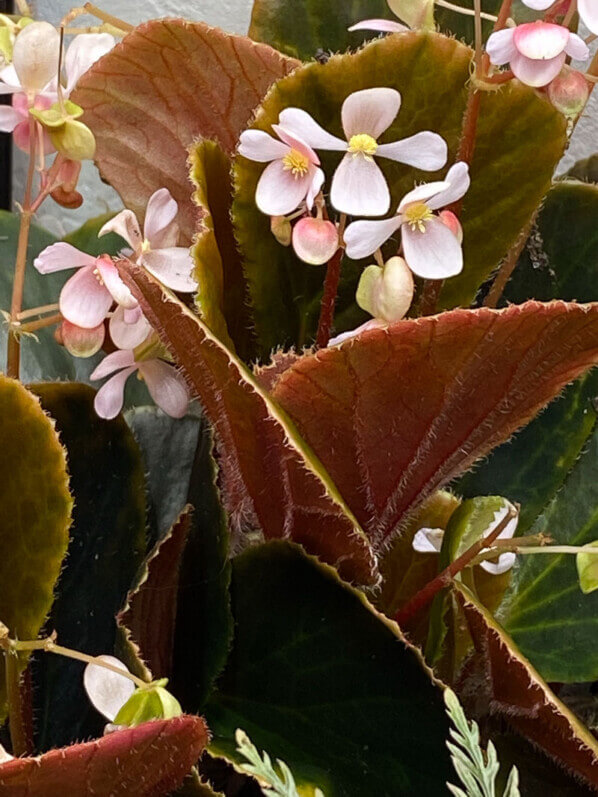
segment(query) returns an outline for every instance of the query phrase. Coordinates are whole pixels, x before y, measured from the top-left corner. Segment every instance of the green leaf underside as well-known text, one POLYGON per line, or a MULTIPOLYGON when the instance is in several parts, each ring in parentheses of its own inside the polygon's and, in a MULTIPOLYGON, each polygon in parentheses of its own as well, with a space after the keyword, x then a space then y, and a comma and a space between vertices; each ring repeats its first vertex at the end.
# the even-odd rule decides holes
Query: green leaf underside
POLYGON ((598 779, 598 742, 567 707, 556 698, 540 675, 518 649, 517 645, 467 589, 454 582, 455 595, 464 612, 477 652, 475 659, 469 664, 467 675, 462 683, 463 695, 476 695, 477 706, 490 705, 492 715, 505 721, 526 738, 538 746, 564 767, 594 787, 598 779))
POLYGON ((369 584, 377 579, 376 563, 367 539, 326 473, 287 419, 242 363, 217 340, 197 317, 154 279, 139 268, 122 261, 118 266, 120 274, 140 303, 146 315, 172 353, 199 397, 206 415, 215 428, 225 501, 229 512, 247 527, 260 527, 266 538, 288 536, 331 563, 338 562, 341 571, 351 580, 369 584))
MULTIPOLYGON (((0 477, 0 504, 2 508, 0 543, 0 621, 7 627, 12 637, 26 640, 35 639, 52 605, 55 587, 68 545, 73 501, 70 493, 66 457, 53 422, 43 411, 38 399, 17 382, 0 375, 0 449, 2 453, 0 477)), ((0 660, 0 719, 4 719, 6 694, 3 655, 0 660)))
MULTIPOLYGON (((512 84, 499 92, 483 96, 472 168, 472 184, 463 206, 465 268, 461 275, 447 281, 441 298, 443 308, 472 302, 478 287, 505 254, 547 190, 566 141, 564 121, 548 103, 522 84, 512 84)), ((453 161, 460 136, 472 52, 468 47, 438 34, 407 33, 375 41, 356 54, 332 57, 327 64, 308 64, 272 86, 251 127, 270 131, 284 107, 297 106, 309 111, 324 128, 342 137, 340 122, 342 101, 353 91, 384 85, 400 90, 403 104, 396 120, 380 140, 387 143, 429 129, 443 135, 449 147, 448 165, 453 161)), ((258 211, 253 197, 264 165, 238 157, 234 169, 235 195, 233 214, 236 232, 244 258, 261 354, 265 357, 275 345, 304 344, 314 340, 325 269, 301 264, 291 249, 280 246, 269 231, 269 219, 258 211)), ((363 264, 344 259, 336 316, 337 332, 354 326, 365 317, 355 306, 355 291, 363 264)), ((392 191, 391 211, 416 182, 440 179, 447 170, 430 174, 380 157, 379 162, 392 191)), ((341 154, 321 151, 322 167, 330 180, 341 154)), ((389 243, 386 254, 393 253, 389 243)))
POLYGON ((233 560, 232 599, 236 629, 232 655, 206 710, 207 721, 214 734, 210 750, 240 762, 233 740, 235 728, 242 727, 258 747, 287 762, 300 785, 318 785, 328 797, 337 795, 441 793, 450 771, 445 742, 448 731, 440 690, 432 684, 415 650, 406 646, 397 627, 376 613, 362 594, 340 582, 336 573, 286 542, 273 542, 250 550, 233 560))
MULTIPOLYGON (((453 488, 466 497, 493 492, 497 492, 521 504, 519 533, 525 533, 563 483, 595 425, 595 413, 591 400, 598 394, 598 371, 592 371, 572 385, 536 419, 510 442, 500 447, 473 472, 464 476, 453 488)), ((598 187, 574 182, 556 183, 548 195, 528 244, 505 291, 504 302, 520 303, 532 297, 544 301, 556 298, 586 302, 598 300, 598 232, 595 221, 598 210, 598 187)))
MULTIPOLYGON (((93 407, 94 390, 81 384, 47 383, 33 386, 47 412, 55 419, 61 440, 67 450, 71 483, 75 504, 69 549, 57 588, 57 594, 47 626, 57 632, 59 643, 93 655, 112 653, 116 634, 115 614, 121 609, 145 550, 145 512, 143 466, 134 438, 121 417, 108 422, 97 417, 93 407)), ((38 717, 36 746, 38 750, 44 750, 90 736, 101 734, 104 720, 91 706, 83 689, 81 663, 48 654, 36 662, 34 699, 38 717)))

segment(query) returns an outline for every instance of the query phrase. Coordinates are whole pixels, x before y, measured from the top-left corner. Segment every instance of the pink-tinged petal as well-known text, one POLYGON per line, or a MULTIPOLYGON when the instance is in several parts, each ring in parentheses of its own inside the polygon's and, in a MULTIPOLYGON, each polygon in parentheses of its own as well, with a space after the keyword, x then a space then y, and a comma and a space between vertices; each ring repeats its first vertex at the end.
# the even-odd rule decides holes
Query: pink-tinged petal
POLYGON ((548 85, 559 74, 566 59, 565 52, 551 60, 533 60, 521 55, 518 52, 511 60, 510 65, 513 72, 518 79, 523 83, 529 86, 537 88, 548 85))
POLYGON ((581 37, 576 34, 570 33, 569 40, 565 49, 566 54, 570 56, 575 60, 586 60, 590 54, 589 48, 581 37))
POLYGON ((385 328, 389 325, 386 322, 375 319, 371 319, 353 330, 350 330, 340 334, 329 340, 328 347, 336 346, 356 337, 363 332, 368 330, 380 328, 385 328))
POLYGON ((112 297, 104 285, 99 282, 95 273, 95 266, 85 266, 78 271, 65 283, 60 294, 59 303, 59 309, 63 316, 74 325, 88 329, 92 329, 100 325, 105 318, 113 302, 112 297))
POLYGON ((379 145, 376 155, 383 157, 427 171, 435 171, 442 168, 446 164, 448 149, 445 140, 438 134, 428 131, 423 131, 405 139, 392 143, 379 145))
POLYGON ((116 309, 110 319, 109 326, 110 335, 115 345, 121 349, 133 349, 139 345, 147 338, 151 331, 151 326, 141 311, 137 313, 119 306, 116 309), (133 321, 127 321, 127 314, 135 314, 133 321))
POLYGON ((390 194, 386 180, 378 165, 371 159, 366 159, 363 155, 347 153, 339 165, 333 177, 330 197, 332 205, 339 211, 355 216, 382 216, 390 209, 390 194))
POLYGON ((64 242, 57 242, 44 249, 34 260, 33 264, 39 273, 45 275, 68 269, 89 266, 95 267, 96 258, 81 251, 71 245, 64 242))
POLYGON ((513 36, 514 32, 513 28, 504 28, 506 29, 491 34, 486 44, 486 51, 493 65, 502 65, 510 62, 511 58, 515 55, 516 49, 513 36))
POLYGON ((318 165, 320 164, 320 160, 315 151, 299 137, 295 135, 292 131, 286 130, 283 126, 274 124, 272 127, 283 143, 289 147, 298 151, 302 154, 313 164, 318 165))
POLYGON ((345 151, 347 148, 347 142, 330 134, 325 130, 304 110, 297 108, 286 108, 279 114, 279 124, 286 130, 291 132, 300 138, 311 147, 315 149, 319 149, 337 151, 345 151))
POLYGON ((306 197, 313 179, 309 172, 303 177, 294 176, 290 170, 286 170, 282 161, 278 160, 269 164, 262 174, 258 183, 255 200, 258 207, 262 213, 271 216, 281 216, 293 212, 306 197))
POLYGON ((150 198, 147 205, 144 226, 144 237, 149 243, 151 248, 162 248, 156 245, 155 241, 174 221, 178 213, 178 205, 166 187, 156 191, 150 198))
POLYGON ((398 33, 409 32, 410 29, 406 26, 400 23, 384 19, 369 19, 367 20, 363 20, 348 28, 349 32, 364 30, 368 30, 378 32, 398 33))
POLYGON ((10 65, 0 70, 0 93, 6 93, 23 92, 20 80, 13 65, 10 65))
POLYGON ((445 181, 449 186, 435 195, 427 202, 428 206, 432 211, 446 206, 460 199, 465 195, 469 188, 471 180, 470 180, 468 163, 463 162, 458 162, 451 167, 446 176, 445 181))
POLYGON ((443 210, 438 215, 439 220, 448 227, 455 236, 461 245, 463 241, 463 231, 462 226, 457 216, 452 212, 448 210, 443 210))
POLYGON ((128 368, 113 376, 98 390, 94 400, 94 409, 99 417, 109 420, 114 418, 119 414, 122 409, 124 401, 124 391, 126 382, 131 375, 137 370, 137 366, 133 366, 128 368))
POLYGON ((369 256, 382 246, 398 229, 401 224, 401 219, 397 215, 388 219, 372 221, 361 220, 354 222, 347 227, 344 234, 347 255, 352 259, 358 260, 369 256))
POLYGON ((371 135, 375 140, 390 126, 398 114, 401 103, 401 96, 399 92, 393 89, 384 87, 376 87, 355 92, 349 95, 344 101, 341 112, 343 129, 348 141, 353 135, 364 134, 371 135))
POLYGON ((412 547, 416 552, 423 553, 439 553, 441 549, 444 535, 444 530, 436 528, 421 528, 415 535, 412 542, 412 547))
POLYGON ((186 414, 190 398, 188 389, 183 378, 173 366, 156 359, 139 363, 139 369, 146 382, 150 394, 158 406, 171 417, 180 418, 186 414))
POLYGON ((123 306, 129 308, 133 308, 137 306, 137 302, 129 290, 120 277, 116 268, 113 262, 109 256, 102 256, 96 260, 96 268, 107 290, 114 301, 123 306))
POLYGON ((432 218, 425 223, 425 231, 421 232, 418 228, 414 230, 407 224, 402 225, 402 240, 405 259, 409 267, 416 275, 426 279, 443 279, 454 276, 462 271, 463 265, 463 256, 461 246, 453 233, 438 218, 432 218))
POLYGON ((239 154, 250 160, 258 162, 270 162, 284 157, 289 152, 289 147, 282 142, 275 139, 266 132, 259 130, 247 130, 241 134, 238 150, 239 154))
POLYGON ((324 172, 319 168, 315 168, 313 171, 313 176, 306 197, 306 205, 309 210, 313 209, 314 202, 324 183, 325 179, 324 172))
POLYGON ((13 131, 17 125, 23 122, 23 115, 11 106, 0 106, 0 131, 9 133, 13 131))
POLYGON ((123 308, 123 315, 125 323, 129 324, 133 324, 138 322, 143 315, 142 310, 138 304, 135 308, 123 308))
POLYGON ((398 212, 401 212, 409 205, 416 202, 423 202, 427 203, 438 194, 451 187, 449 181, 437 181, 434 182, 422 184, 406 194, 402 199, 398 207, 398 212))
MULTIPOLYGON (((24 93, 19 93, 12 96, 12 107, 21 114, 23 119, 27 119, 29 115, 29 101, 27 97, 24 93)), ((37 96, 33 105, 35 108, 45 110, 50 107, 51 103, 39 96, 37 96)))
POLYGON ((338 232, 335 225, 331 221, 309 217, 299 220, 293 228, 292 241, 294 251, 302 261, 311 265, 322 265, 330 260, 339 248, 338 232))
POLYGON ((554 0, 523 0, 524 5, 534 10, 540 11, 545 10, 554 4, 554 0))
POLYGON ((103 344, 105 337, 105 327, 103 323, 92 329, 87 329, 73 325, 68 320, 64 320, 61 325, 60 330, 63 345, 71 355, 81 358, 87 358, 92 356, 100 350, 103 344))
MULTIPOLYGON (((15 126, 13 133, 13 141, 14 145, 24 152, 29 154, 30 148, 30 127, 28 117, 15 126)), ((43 144, 43 150, 45 156, 56 151, 47 132, 43 128, 41 137, 43 144)), ((38 124, 38 133, 41 128, 38 124)), ((39 141, 39 134, 36 140, 39 141)))
POLYGON ((150 251, 142 255, 141 262, 144 267, 164 285, 174 291, 189 293, 197 290, 197 283, 193 276, 194 263, 189 250, 183 247, 173 247, 154 251, 150 251))
POLYGON ((113 232, 120 235, 136 252, 142 243, 142 236, 136 216, 131 210, 126 209, 122 211, 106 223, 99 231, 98 238, 108 233, 113 232))
POLYGON ((66 97, 70 94, 81 76, 101 57, 112 49, 116 45, 116 40, 112 35, 105 33, 98 34, 83 34, 74 37, 65 54, 66 90, 66 97))
POLYGON ((492 575, 500 575, 508 571, 514 566, 516 559, 516 553, 509 552, 500 555, 496 563, 490 560, 484 561, 480 563, 480 567, 492 575))
POLYGON ((578 0, 578 11, 585 25, 593 34, 598 35, 598 5, 595 0, 578 0))
POLYGON ((539 21, 520 25, 515 28, 513 34, 513 41, 519 54, 534 60, 550 60, 563 53, 568 42, 570 34, 569 29, 563 26, 539 21))
POLYGON ((91 381, 97 381, 125 368, 137 368, 135 361, 133 350, 119 350, 107 355, 98 365, 90 375, 91 381))
MULTIPOLYGON (((114 720, 120 709, 128 700, 135 690, 135 685, 132 680, 97 664, 89 663, 85 668, 83 678, 84 687, 90 701, 97 710, 110 721, 114 720)), ((125 672, 130 672, 125 664, 115 657, 108 655, 100 655, 99 659, 125 672)))

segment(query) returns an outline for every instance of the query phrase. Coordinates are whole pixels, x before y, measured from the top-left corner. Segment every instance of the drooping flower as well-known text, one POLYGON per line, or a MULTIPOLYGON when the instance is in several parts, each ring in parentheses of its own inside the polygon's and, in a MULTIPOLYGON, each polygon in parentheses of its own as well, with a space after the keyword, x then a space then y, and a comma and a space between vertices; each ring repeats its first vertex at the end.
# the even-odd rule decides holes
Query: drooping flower
POLYGON ((297 108, 287 108, 280 113, 280 121, 285 130, 290 130, 315 149, 346 152, 333 177, 330 197, 333 205, 338 211, 352 215, 379 216, 387 212, 390 206, 390 193, 384 176, 374 157, 382 157, 429 171, 434 171, 445 166, 447 155, 447 145, 440 135, 429 131, 424 131, 402 140, 380 145, 377 140, 390 126, 399 112, 402 96, 394 89, 383 87, 355 91, 345 99, 341 110, 342 124, 346 141, 328 133, 304 110, 297 108))
POLYGON ((99 380, 108 376, 112 377, 97 391, 94 403, 95 410, 100 417, 110 419, 116 417, 122 408, 124 400, 124 390, 127 379, 137 371, 142 379, 146 382, 150 394, 157 405, 171 417, 178 418, 185 416, 190 399, 189 393, 185 382, 174 366, 165 362, 157 357, 137 360, 133 350, 119 350, 106 356, 89 377, 92 381, 99 380))
MULTIPOLYGON (((439 553, 442 547, 445 531, 437 528, 422 528, 415 534, 412 544, 413 549, 420 553, 439 553)), ((516 560, 516 554, 512 552, 507 552, 499 555, 496 562, 489 560, 481 562, 479 566, 487 572, 494 575, 500 575, 512 568, 516 560)), ((488 537, 504 519, 512 505, 505 500, 503 507, 495 512, 493 520, 483 534, 483 538, 488 537)), ((497 539, 512 539, 518 526, 518 514, 508 522, 504 530, 498 535, 497 539)))
POLYGON ((396 256, 391 258, 381 267, 377 265, 367 266, 362 273, 356 295, 357 304, 376 319, 389 323, 397 321, 403 318, 411 305, 414 293, 414 283, 411 271, 403 258, 396 256))
POLYGON ((314 201, 324 182, 324 173, 319 167, 320 161, 313 149, 297 136, 279 125, 272 125, 280 140, 275 139, 266 132, 259 130, 246 130, 241 135, 238 151, 242 156, 254 161, 268 163, 259 180, 256 192, 256 204, 265 215, 280 216, 293 212, 304 200, 309 210, 313 207, 314 201))
POLYGON ((586 60, 589 55, 589 49, 583 40, 564 26, 541 21, 537 21, 498 31, 491 35, 486 45, 486 49, 493 65, 509 64, 512 71, 521 82, 533 87, 542 87, 548 85, 560 72, 568 55, 577 60, 586 60))
POLYGON ((197 285, 193 275, 194 264, 189 249, 177 246, 179 231, 176 219, 178 212, 178 205, 166 187, 156 191, 150 198, 147 205, 143 236, 135 214, 130 210, 123 210, 104 225, 98 233, 99 237, 111 232, 115 232, 128 242, 133 250, 132 257, 138 265, 142 265, 154 276, 167 287, 175 291, 190 292, 196 290, 197 285))
POLYGON ((468 189, 470 181, 467 163, 459 162, 451 167, 444 181, 420 185, 410 192, 401 200, 395 216, 384 220, 359 220, 348 226, 344 236, 347 254, 350 258, 359 259, 369 256, 382 246, 397 230, 401 230, 403 253, 408 266, 416 275, 428 279, 443 279, 459 274, 463 266, 463 254, 458 234, 434 212, 462 198, 468 189))
POLYGON ((434 0, 386 0, 392 12, 406 24, 384 19, 370 19, 364 20, 350 27, 348 31, 369 30, 380 32, 404 32, 414 28, 434 29, 434 0))
POLYGON ((293 229, 292 238, 293 249, 301 260, 311 265, 322 265, 330 260, 339 248, 339 241, 337 229, 334 223, 324 219, 310 217, 306 217, 299 220, 293 229))

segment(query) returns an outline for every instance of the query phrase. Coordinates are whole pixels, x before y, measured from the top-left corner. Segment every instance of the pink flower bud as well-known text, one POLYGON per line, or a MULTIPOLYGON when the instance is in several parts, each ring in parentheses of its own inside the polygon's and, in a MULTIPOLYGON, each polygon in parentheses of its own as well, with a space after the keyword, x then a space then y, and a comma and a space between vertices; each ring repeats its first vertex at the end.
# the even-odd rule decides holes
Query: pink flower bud
POLYGON ((337 229, 331 221, 309 217, 304 217, 296 224, 293 230, 292 240, 294 251, 301 260, 311 265, 321 265, 329 261, 338 249, 339 243, 337 229))
POLYGON ((460 245, 463 240, 463 231, 459 220, 453 212, 447 210, 443 210, 438 215, 441 222, 453 232, 460 245))
POLYGON ((589 85, 582 73, 575 70, 564 70, 550 83, 547 89, 548 97, 556 109, 566 116, 571 117, 576 117, 584 108, 588 98, 590 89, 589 85))
POLYGON ((105 328, 103 323, 92 329, 88 329, 76 326, 65 319, 61 324, 59 333, 60 341, 71 355, 82 358, 87 358, 92 356, 100 350, 104 341, 105 333, 105 328))

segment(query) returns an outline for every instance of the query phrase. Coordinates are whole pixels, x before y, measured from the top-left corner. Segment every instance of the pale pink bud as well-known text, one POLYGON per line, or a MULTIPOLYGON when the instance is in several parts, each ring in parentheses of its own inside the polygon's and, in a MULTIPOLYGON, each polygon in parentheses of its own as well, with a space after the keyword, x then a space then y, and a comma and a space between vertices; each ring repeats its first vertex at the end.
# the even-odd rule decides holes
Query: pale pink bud
POLYGON ((280 244, 286 247, 290 246, 292 237, 292 228, 290 222, 286 216, 272 216, 270 222, 270 228, 273 235, 280 244))
POLYGON ((26 26, 17 36, 13 53, 13 65, 22 87, 25 92, 34 94, 42 91, 57 73, 60 44, 60 36, 55 27, 44 21, 36 21, 26 26))
POLYGON ((443 210, 438 215, 440 221, 455 235, 460 245, 463 240, 463 232, 462 227, 458 218, 454 213, 448 210, 443 210))
POLYGON ((321 265, 329 261, 338 249, 339 243, 337 229, 331 221, 309 217, 304 217, 296 224, 293 230, 292 240, 294 251, 302 261, 311 265, 321 265))
POLYGON ((94 328, 88 329, 76 326, 65 319, 62 323, 60 329, 60 334, 61 342, 70 354, 76 357, 83 358, 91 357, 101 349, 105 336, 105 328, 103 323, 94 328))
POLYGON ((553 106, 565 116, 576 117, 584 108, 589 96, 590 88, 588 83, 582 73, 575 70, 564 70, 550 83, 547 89, 547 94, 553 106))
POLYGON ((396 256, 389 259, 383 268, 377 265, 371 265, 365 268, 361 276, 356 295, 357 304, 376 319, 390 323, 402 319, 408 311, 412 301, 414 292, 414 282, 412 273, 403 258, 396 256))

